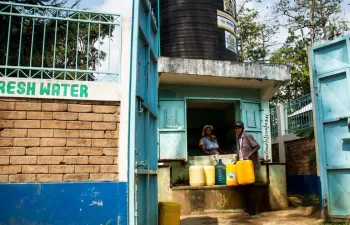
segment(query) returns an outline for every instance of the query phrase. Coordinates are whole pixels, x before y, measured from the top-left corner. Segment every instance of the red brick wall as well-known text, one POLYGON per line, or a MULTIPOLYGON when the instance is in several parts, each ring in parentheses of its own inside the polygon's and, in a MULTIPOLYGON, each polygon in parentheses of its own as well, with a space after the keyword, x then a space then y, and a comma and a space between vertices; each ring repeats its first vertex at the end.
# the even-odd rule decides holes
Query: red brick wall
POLYGON ((49 182, 72 181, 114 181, 118 180, 118 167, 119 103, 113 102, 101 102, 19 99, 0 98, 0 182, 49 182))
POLYGON ((300 175, 315 174, 317 170, 315 164, 310 164, 309 160, 310 152, 316 151, 315 150, 315 142, 314 140, 302 139, 301 139, 285 143, 286 163, 287 174, 300 175))

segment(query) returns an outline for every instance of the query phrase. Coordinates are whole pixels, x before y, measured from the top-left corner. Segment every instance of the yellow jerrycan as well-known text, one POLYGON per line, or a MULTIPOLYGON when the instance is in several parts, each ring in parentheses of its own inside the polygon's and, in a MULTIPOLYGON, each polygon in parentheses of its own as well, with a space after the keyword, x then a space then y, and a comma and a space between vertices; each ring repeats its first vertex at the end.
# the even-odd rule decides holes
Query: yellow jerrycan
POLYGON ((236 186, 238 185, 237 176, 237 166, 232 164, 228 164, 226 167, 226 184, 229 186, 236 186))
POLYGON ((159 209, 159 218, 158 216, 159 221, 159 225, 180 225, 180 217, 181 205, 177 203, 173 202, 161 202, 160 201, 158 211, 159 209))
POLYGON ((207 186, 211 186, 215 185, 215 167, 213 166, 204 166, 205 181, 205 185, 207 186))
POLYGON ((253 162, 250 160, 242 160, 244 161, 239 161, 236 163, 237 169, 237 180, 239 185, 246 185, 255 183, 255 179, 254 168, 253 162))

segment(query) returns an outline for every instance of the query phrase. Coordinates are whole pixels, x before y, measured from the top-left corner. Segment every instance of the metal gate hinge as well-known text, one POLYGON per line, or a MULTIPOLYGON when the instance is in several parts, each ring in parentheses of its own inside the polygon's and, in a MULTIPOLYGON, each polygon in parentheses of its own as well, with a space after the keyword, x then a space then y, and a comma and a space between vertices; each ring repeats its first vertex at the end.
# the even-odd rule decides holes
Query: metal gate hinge
POLYGON ((144 100, 140 97, 142 96, 137 95, 136 97, 138 101, 138 112, 140 116, 144 111, 143 104, 144 100))
POLYGON ((137 161, 135 164, 135 166, 136 168, 141 167, 146 167, 148 164, 148 162, 144 160, 145 161, 137 161))

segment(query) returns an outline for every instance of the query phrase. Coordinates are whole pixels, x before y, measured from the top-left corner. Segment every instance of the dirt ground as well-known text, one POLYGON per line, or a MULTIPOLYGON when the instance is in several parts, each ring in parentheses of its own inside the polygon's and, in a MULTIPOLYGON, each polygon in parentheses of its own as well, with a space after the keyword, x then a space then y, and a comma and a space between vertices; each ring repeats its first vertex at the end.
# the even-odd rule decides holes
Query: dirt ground
POLYGON ((241 225, 319 225, 323 224, 323 220, 320 218, 320 214, 317 212, 315 213, 314 207, 300 207, 292 209, 265 213, 254 216, 249 216, 244 213, 238 213, 212 214, 193 216, 185 216, 181 218, 181 225, 241 225))

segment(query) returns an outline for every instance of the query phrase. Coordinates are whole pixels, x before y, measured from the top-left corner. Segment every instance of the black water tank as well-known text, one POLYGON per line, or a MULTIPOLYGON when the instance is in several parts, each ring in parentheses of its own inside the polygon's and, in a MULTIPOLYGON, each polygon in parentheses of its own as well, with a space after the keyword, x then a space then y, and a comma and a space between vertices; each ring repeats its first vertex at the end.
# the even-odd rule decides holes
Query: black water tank
MULTIPOLYGON (((160 29, 161 51, 161 56, 202 59, 223 60, 229 60, 233 61, 237 60, 237 42, 232 33, 238 32, 235 28, 229 32, 228 29, 219 28, 218 23, 218 14, 225 17, 224 21, 233 21, 228 19, 232 18, 236 19, 235 0, 160 0, 160 29), (231 9, 230 12, 225 13, 225 9, 231 9), (228 6, 229 2, 231 7, 224 7, 224 3, 228 6), (232 40, 230 45, 228 39, 232 40)), ((154 8, 156 15, 156 1, 152 1, 154 8)))

